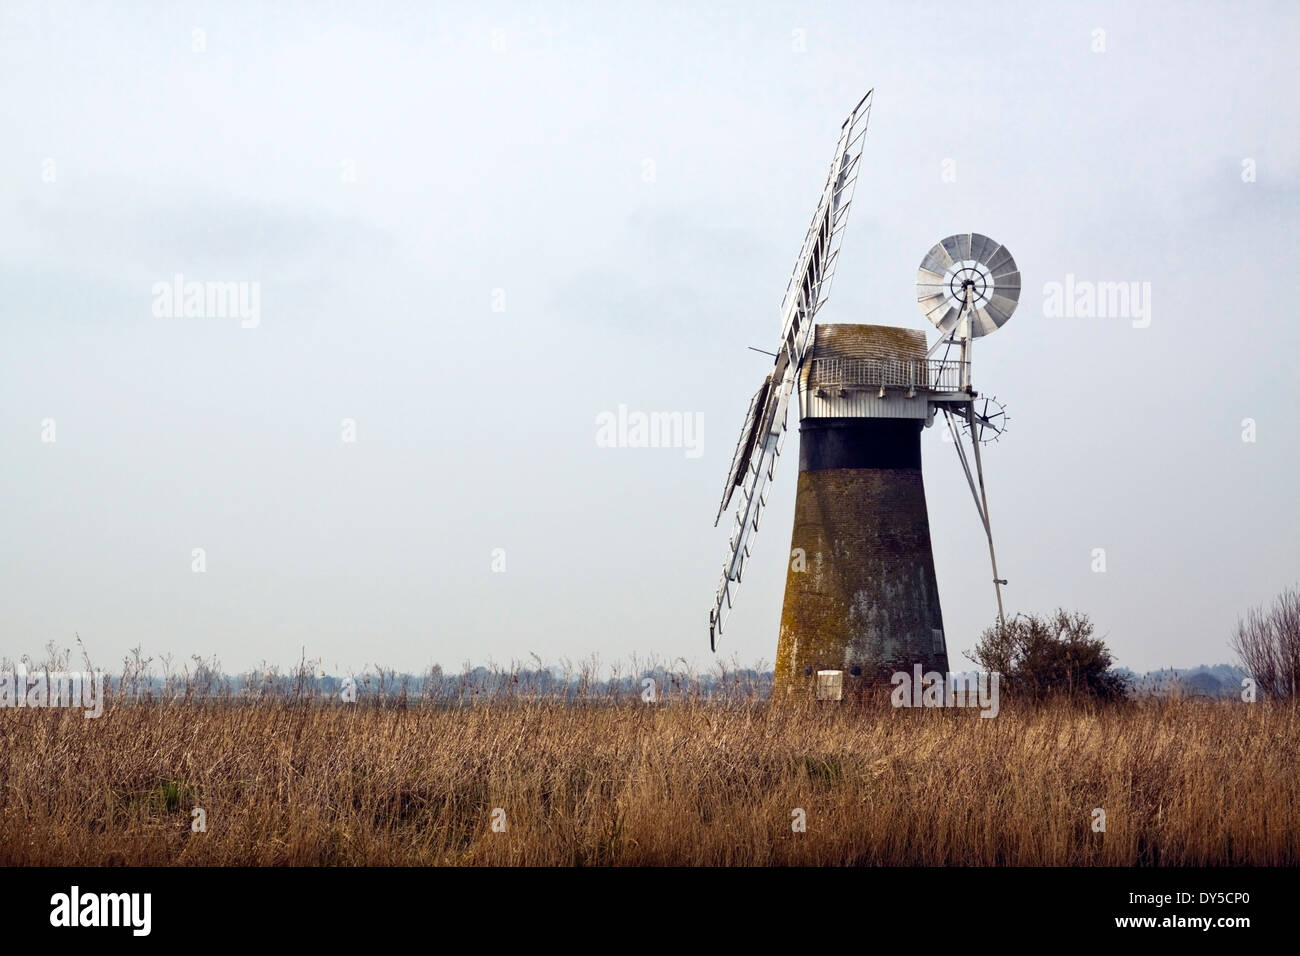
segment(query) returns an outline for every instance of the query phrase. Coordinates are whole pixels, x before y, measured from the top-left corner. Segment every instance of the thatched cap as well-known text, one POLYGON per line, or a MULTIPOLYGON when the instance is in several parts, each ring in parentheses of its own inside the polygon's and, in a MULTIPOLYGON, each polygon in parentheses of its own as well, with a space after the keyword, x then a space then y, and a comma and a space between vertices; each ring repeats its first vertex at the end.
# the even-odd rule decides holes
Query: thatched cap
POLYGON ((901 327, 858 324, 829 324, 816 326, 812 357, 817 359, 830 358, 857 358, 924 359, 927 348, 924 332, 901 327))

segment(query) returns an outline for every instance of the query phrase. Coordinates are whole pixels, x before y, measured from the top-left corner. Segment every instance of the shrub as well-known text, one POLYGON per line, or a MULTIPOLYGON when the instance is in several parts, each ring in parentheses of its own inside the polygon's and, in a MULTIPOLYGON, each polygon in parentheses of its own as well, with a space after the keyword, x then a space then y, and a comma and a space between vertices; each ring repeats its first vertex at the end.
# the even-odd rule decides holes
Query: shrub
POLYGON ((1111 670, 1113 657, 1102 639, 1092 637, 1094 626, 1086 614, 1059 609, 1051 616, 1019 614, 1002 624, 996 624, 983 632, 974 651, 967 654, 983 668, 1000 673, 1007 689, 1014 694, 1037 698, 1058 694, 1113 700, 1125 698, 1128 692, 1127 678, 1111 670))
POLYGON ((1237 631, 1230 643, 1243 667, 1254 678, 1259 689, 1268 697, 1276 699, 1293 698, 1300 694, 1300 591, 1289 587, 1277 597, 1271 607, 1252 608, 1243 619, 1239 619, 1237 631))

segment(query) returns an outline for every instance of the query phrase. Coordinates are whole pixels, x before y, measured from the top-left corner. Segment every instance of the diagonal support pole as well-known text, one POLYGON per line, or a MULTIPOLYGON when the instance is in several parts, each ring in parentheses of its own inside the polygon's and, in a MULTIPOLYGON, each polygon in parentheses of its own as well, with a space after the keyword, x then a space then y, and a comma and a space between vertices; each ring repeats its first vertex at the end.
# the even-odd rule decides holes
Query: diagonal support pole
MULTIPOLYGON (((986 489, 983 474, 979 435, 975 423, 974 402, 973 397, 966 402, 966 414, 975 462, 975 475, 972 474, 952 412, 945 408, 944 412, 981 521, 986 532, 998 608, 998 618, 1000 626, 1005 626, 1005 619, 1001 588, 1005 581, 999 577, 988 509, 986 489)), ((963 316, 959 318, 956 328, 962 330, 964 385, 969 392, 969 368, 971 339, 970 314, 973 310, 972 291, 968 287, 962 309, 963 316)))
POLYGON ((980 451, 980 441, 975 427, 973 401, 967 405, 967 415, 970 428, 981 502, 981 515, 988 542, 998 607, 999 625, 1005 627, 1005 621, 1001 587, 1004 581, 999 577, 989 515, 980 451))

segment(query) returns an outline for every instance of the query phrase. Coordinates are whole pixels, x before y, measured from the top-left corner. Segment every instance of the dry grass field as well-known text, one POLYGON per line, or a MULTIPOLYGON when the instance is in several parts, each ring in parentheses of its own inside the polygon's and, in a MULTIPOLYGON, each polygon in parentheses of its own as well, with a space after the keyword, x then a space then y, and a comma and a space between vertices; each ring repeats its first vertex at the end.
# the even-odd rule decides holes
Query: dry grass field
POLYGON ((1296 864, 1300 859, 1300 711, 1291 706, 1183 701, 1138 703, 1098 708, 1067 704, 1004 706, 999 717, 981 720, 976 711, 864 709, 829 704, 802 712, 760 702, 565 703, 554 700, 493 700, 466 706, 217 701, 116 704, 111 700, 101 719, 84 719, 79 710, 16 709, 0 712, 0 857, 3 864, 358 865, 1151 865, 1296 864), (191 832, 191 810, 204 809, 207 832, 191 832), (1094 807, 1107 813, 1104 834, 1091 828, 1094 807), (792 832, 795 808, 804 810, 807 832, 792 832), (495 808, 505 810, 505 832, 491 828, 495 808))

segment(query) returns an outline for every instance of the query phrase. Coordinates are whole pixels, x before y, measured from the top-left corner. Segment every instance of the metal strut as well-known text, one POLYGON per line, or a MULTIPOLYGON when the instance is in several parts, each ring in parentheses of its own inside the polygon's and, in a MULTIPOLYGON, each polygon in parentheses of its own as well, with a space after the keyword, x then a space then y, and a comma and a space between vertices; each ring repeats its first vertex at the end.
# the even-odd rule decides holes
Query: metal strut
MULTIPOLYGON (((987 538, 998 608, 998 618, 1000 626, 1006 626, 1001 591, 1001 586, 1007 582, 999 577, 989 514, 979 446, 981 441, 975 427, 974 398, 966 402, 966 413, 975 461, 975 476, 971 471, 952 412, 946 406, 943 410, 962 466, 987 538)), ((971 337, 970 329, 971 289, 967 288, 962 310, 965 320, 964 327, 960 316, 956 327, 963 329, 963 367, 969 370, 971 337)))
POLYGON ((1005 621, 1001 587, 1006 582, 999 577, 989 515, 978 437, 975 431, 973 401, 967 404, 967 415, 970 426, 980 495, 982 504, 981 515, 988 541, 993 578, 997 598, 999 625, 1005 627, 1005 621))

